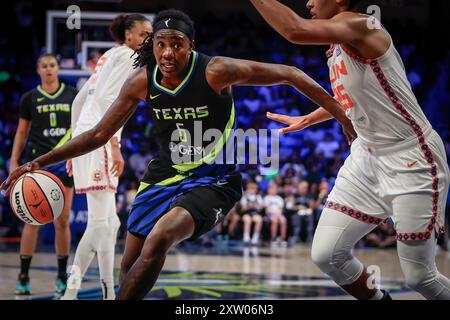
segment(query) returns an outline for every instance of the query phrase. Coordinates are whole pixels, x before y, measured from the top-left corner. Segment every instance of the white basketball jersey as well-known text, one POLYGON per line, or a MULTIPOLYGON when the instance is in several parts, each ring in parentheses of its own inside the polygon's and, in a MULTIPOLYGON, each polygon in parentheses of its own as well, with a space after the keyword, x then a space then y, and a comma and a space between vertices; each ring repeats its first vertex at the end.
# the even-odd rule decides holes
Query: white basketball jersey
POLYGON ((431 130, 431 126, 420 107, 409 83, 401 57, 395 48, 391 38, 391 44, 384 55, 377 59, 363 59, 353 54, 340 45, 333 45, 327 53, 330 72, 330 80, 334 95, 346 112, 347 117, 351 120, 358 135, 362 142, 377 148, 390 147, 397 143, 420 135, 431 130))
POLYGON ((131 57, 134 51, 125 45, 121 45, 112 48, 105 52, 98 61, 94 73, 83 87, 82 91, 86 90, 86 98, 76 125, 74 136, 78 135, 85 131, 90 129, 96 125, 104 115, 110 106, 118 96, 121 88, 125 81, 133 70, 133 60, 131 57))

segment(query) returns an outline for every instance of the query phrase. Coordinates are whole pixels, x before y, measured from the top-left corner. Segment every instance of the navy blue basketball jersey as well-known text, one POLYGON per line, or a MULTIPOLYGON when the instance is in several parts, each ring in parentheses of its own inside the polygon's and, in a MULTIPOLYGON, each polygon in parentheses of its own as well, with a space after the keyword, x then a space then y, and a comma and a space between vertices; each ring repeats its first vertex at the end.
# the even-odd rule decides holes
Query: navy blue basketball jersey
POLYGON ((159 156, 150 162, 148 171, 143 181, 150 183, 156 183, 177 175, 186 176, 186 175, 217 176, 223 175, 235 170, 234 160, 227 163, 226 155, 228 150, 234 149, 232 132, 235 127, 235 111, 232 93, 217 94, 208 84, 205 72, 212 57, 193 51, 190 58, 187 73, 181 83, 173 90, 163 87, 160 82, 162 76, 157 65, 147 66, 147 74, 149 86, 147 101, 151 109, 154 126, 155 138, 160 148, 159 156))
POLYGON ((51 94, 47 93, 39 86, 25 93, 22 98, 20 104, 20 118, 32 121, 28 142, 25 151, 25 157, 30 160, 42 155, 63 144, 71 138, 71 109, 72 103, 77 93, 76 89, 61 83, 60 87, 55 93, 51 94))

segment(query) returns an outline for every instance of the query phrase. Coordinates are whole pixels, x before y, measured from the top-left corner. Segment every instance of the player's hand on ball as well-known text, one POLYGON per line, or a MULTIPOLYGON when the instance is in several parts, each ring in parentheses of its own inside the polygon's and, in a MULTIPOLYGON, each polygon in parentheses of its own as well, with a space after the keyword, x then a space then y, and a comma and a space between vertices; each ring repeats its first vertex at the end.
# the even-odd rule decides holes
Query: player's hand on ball
POLYGON ((5 197, 9 194, 15 181, 25 173, 28 172, 38 168, 33 168, 33 164, 32 162, 28 162, 28 163, 18 167, 12 171, 8 177, 0 186, 0 190, 5 197))
POLYGON ((267 117, 271 120, 279 122, 288 125, 288 127, 283 128, 279 130, 280 135, 281 134, 285 134, 291 132, 301 131, 309 126, 309 120, 308 122, 306 116, 289 116, 278 114, 267 112, 267 117))
POLYGON ((67 160, 66 165, 66 171, 68 176, 71 177, 73 176, 72 164, 72 160, 67 160))
POLYGON ((11 162, 9 167, 9 171, 8 171, 10 175, 18 166, 19 168, 19 163, 17 162, 11 162))

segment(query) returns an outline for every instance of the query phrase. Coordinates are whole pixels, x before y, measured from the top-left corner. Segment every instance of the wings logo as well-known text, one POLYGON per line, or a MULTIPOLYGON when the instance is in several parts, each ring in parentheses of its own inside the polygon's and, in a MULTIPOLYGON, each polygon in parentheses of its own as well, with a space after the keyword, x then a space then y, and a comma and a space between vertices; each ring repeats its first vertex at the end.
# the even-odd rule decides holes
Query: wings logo
POLYGON ((43 201, 42 199, 40 202, 34 205, 30 204, 30 206, 37 209, 42 203, 43 201))
POLYGON ((214 210, 216 216, 214 224, 215 225, 219 222, 223 215, 222 212, 222 208, 216 209, 217 208, 212 209, 214 210))

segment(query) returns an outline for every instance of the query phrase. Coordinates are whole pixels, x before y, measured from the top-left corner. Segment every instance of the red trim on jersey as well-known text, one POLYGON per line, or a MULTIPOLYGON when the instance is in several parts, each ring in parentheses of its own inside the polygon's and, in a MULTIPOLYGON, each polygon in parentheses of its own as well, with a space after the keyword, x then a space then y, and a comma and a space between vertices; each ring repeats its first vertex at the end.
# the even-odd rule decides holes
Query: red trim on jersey
POLYGON ((107 153, 106 146, 104 146, 103 149, 104 149, 104 153, 105 169, 105 173, 108 180, 108 187, 113 190, 116 191, 116 187, 111 183, 111 181, 109 173, 108 155, 107 153))
MULTIPOLYGON (((438 189, 439 178, 438 180, 437 166, 434 160, 433 155, 429 146, 426 142, 422 128, 406 109, 396 94, 386 77, 380 64, 377 60, 374 60, 369 64, 382 88, 389 98, 396 109, 413 130, 418 138, 419 145, 426 160, 430 167, 430 171, 432 179, 432 187, 433 191, 432 202, 432 213, 433 215, 429 222, 426 230, 422 232, 402 233, 397 233, 397 240, 401 241, 418 240, 423 240, 430 239, 436 223, 439 212, 438 207, 439 192, 438 189)), ((442 228, 438 231, 442 233, 442 228)))
POLYGON ((352 218, 359 220, 359 221, 371 224, 378 225, 383 222, 386 222, 387 218, 385 219, 384 219, 370 215, 341 204, 330 201, 326 201, 326 202, 324 207, 330 209, 343 213, 352 218))
POLYGON ((331 48, 326 51, 326 55, 328 59, 332 57, 333 56, 334 48, 335 50, 335 46, 334 43, 331 47, 331 48))
POLYGON ((341 45, 340 47, 343 49, 346 54, 355 60, 362 63, 366 64, 370 64, 374 61, 376 61, 377 60, 367 59, 363 58, 358 56, 352 52, 348 50, 345 46, 341 45))
POLYGON ((75 191, 76 194, 81 194, 93 191, 103 191, 107 189, 109 189, 109 191, 117 192, 117 187, 112 184, 111 181, 109 173, 109 167, 108 156, 107 151, 105 145, 103 148, 104 152, 105 172, 106 177, 108 181, 107 185, 92 186, 85 188, 76 188, 75 191))
POLYGON ((92 186, 85 188, 74 189, 76 194, 81 194, 93 191, 102 191, 107 189, 107 186, 103 186, 105 185, 101 186, 92 186))

